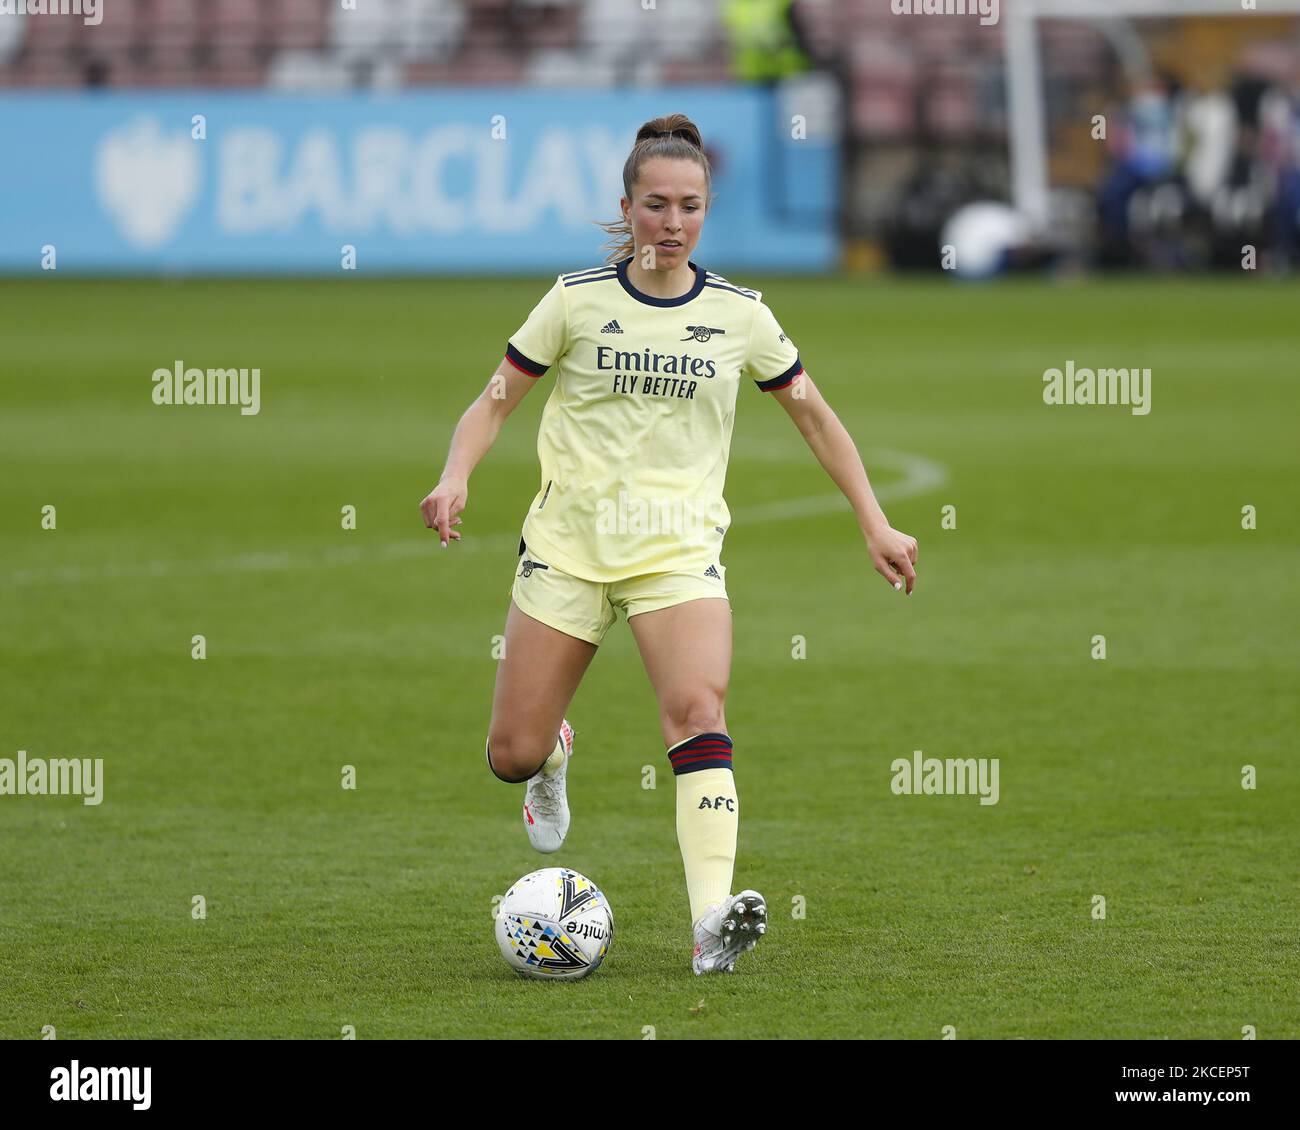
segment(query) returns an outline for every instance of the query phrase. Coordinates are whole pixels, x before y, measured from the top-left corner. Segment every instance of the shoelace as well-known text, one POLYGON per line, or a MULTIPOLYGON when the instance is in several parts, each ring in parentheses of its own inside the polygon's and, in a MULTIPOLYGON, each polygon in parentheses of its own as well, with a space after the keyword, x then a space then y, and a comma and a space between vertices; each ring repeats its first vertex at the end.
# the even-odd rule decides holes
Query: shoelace
POLYGON ((559 810, 561 797, 555 778, 543 775, 537 782, 530 799, 530 803, 535 811, 543 815, 552 816, 557 814, 559 810))

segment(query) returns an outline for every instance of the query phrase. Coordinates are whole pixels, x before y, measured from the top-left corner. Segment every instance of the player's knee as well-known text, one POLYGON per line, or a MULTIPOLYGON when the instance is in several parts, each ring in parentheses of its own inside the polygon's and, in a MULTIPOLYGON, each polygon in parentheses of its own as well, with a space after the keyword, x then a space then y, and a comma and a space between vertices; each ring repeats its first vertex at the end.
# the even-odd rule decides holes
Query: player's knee
POLYGON ((549 743, 520 731, 503 728, 499 730, 495 729, 490 732, 487 744, 487 758, 489 767, 498 778, 509 783, 518 783, 530 779, 554 749, 555 737, 549 743))
POLYGON ((700 691, 664 704, 663 713, 664 724, 669 733, 679 735, 684 738, 703 733, 726 732, 722 696, 708 691, 700 691))

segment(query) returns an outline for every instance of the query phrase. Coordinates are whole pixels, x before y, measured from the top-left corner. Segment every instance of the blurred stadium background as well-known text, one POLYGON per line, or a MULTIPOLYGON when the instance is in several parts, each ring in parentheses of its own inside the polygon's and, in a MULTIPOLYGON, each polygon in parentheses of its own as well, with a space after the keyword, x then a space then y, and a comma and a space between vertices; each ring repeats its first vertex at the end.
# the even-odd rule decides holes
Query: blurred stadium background
POLYGON ((362 268, 444 272, 571 268, 598 253, 590 219, 610 214, 630 133, 642 119, 683 106, 700 121, 719 176, 720 203, 700 255, 720 269, 754 267, 802 271, 889 266, 983 274, 1006 265, 1241 269, 1243 244, 1256 248, 1258 266, 1286 271, 1295 259, 1300 208, 1300 3, 1266 0, 1246 11, 1237 0, 1009 0, 965 14, 899 14, 896 0, 514 0, 103 0, 97 24, 72 15, 0 16, 0 84, 12 109, 0 123, 0 144, 10 160, 10 202, 0 223, 0 269, 23 272, 40 266, 28 234, 39 229, 65 254, 61 270, 336 270, 335 237, 356 242, 362 268), (190 136, 193 115, 205 116, 208 149, 171 148, 190 136))

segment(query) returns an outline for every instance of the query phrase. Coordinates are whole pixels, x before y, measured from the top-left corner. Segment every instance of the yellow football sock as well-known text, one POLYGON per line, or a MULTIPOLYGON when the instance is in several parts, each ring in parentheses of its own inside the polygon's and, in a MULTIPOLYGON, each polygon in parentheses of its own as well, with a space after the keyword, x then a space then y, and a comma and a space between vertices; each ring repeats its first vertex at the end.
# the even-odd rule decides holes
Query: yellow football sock
POLYGON ((731 742, 727 735, 710 733, 696 736, 669 749, 676 776, 677 800, 677 835, 684 866, 692 923, 697 922, 709 908, 730 895, 736 853, 739 807, 733 774, 730 768, 731 742))
POLYGON ((540 772, 548 776, 552 775, 560 769, 564 762, 565 756, 565 751, 562 739, 557 735, 556 747, 543 764, 540 772))

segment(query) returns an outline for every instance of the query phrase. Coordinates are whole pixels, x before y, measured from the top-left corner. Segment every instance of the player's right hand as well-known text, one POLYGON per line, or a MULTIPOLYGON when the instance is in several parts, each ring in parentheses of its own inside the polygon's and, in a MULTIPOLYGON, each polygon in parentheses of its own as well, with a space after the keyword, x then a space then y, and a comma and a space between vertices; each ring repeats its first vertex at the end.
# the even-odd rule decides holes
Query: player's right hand
POLYGON ((427 528, 437 529, 442 548, 446 548, 450 540, 460 540, 462 535, 451 527, 460 525, 462 520, 459 516, 467 503, 468 488, 466 480, 445 477, 438 485, 419 505, 427 528))

